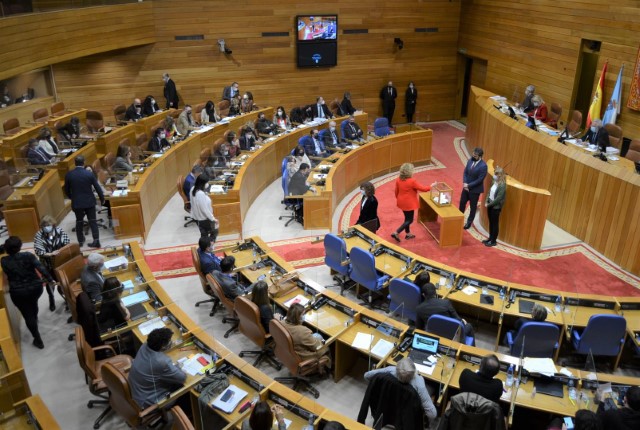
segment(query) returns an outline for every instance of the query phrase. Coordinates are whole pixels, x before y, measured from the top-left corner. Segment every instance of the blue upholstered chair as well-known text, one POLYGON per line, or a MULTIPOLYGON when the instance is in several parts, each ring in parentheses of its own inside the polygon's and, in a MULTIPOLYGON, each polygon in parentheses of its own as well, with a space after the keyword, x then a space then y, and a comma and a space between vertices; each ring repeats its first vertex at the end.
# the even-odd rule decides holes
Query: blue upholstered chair
POLYGON ((325 264, 337 273, 333 278, 341 288, 341 294, 343 294, 344 288, 352 269, 351 264, 342 264, 348 261, 348 256, 345 240, 335 234, 326 234, 324 238, 325 258, 325 264))
POLYGON ((449 339, 453 340, 459 330, 459 338, 464 340, 465 345, 475 346, 475 340, 473 336, 465 336, 465 329, 464 325, 461 321, 454 318, 436 314, 429 317, 425 330, 430 333, 449 339))
POLYGON ((389 309, 396 315, 400 315, 407 318, 411 321, 416 321, 416 309, 420 301, 421 296, 420 289, 414 284, 405 280, 397 278, 394 278, 389 285, 389 296, 390 302, 389 309))
POLYGON ((572 332, 572 343, 575 349, 578 354, 586 355, 591 352, 594 356, 617 356, 622 348, 626 330, 626 321, 623 316, 607 314, 598 314, 591 316, 584 330, 581 332, 575 329, 572 332))
POLYGON ((368 305, 373 307, 373 293, 380 291, 388 280, 390 276, 384 275, 380 275, 375 268, 375 259, 372 253, 357 247, 351 248, 350 256, 352 267, 350 277, 353 281, 369 290, 367 299, 366 301, 368 305))
POLYGON ((379 118, 377 118, 374 122, 374 134, 378 137, 382 137, 386 136, 390 134, 390 130, 387 118, 383 117, 379 118))
POLYGON ((510 355, 519 357, 522 353, 525 357, 542 358, 553 358, 555 350, 559 347, 558 342, 560 333, 559 327, 552 323, 531 321, 523 324, 516 335, 511 331, 507 332, 506 336, 510 351, 510 355), (524 352, 522 352, 523 346, 524 340, 524 352))
POLYGON ((346 133, 345 129, 347 126, 349 122, 348 118, 347 120, 343 120, 340 125, 340 136, 343 138, 341 139, 345 139, 346 133))

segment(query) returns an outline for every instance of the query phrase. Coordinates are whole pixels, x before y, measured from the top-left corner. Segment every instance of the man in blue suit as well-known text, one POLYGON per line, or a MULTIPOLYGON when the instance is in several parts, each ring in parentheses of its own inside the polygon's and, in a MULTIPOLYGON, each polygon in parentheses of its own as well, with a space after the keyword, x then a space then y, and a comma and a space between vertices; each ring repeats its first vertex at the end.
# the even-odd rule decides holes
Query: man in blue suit
POLYGON ((459 206, 459 210, 464 213, 467 203, 470 202, 470 211, 464 229, 469 229, 472 224, 475 217, 478 202, 480 196, 484 191, 484 180, 487 173, 487 164, 482 160, 483 152, 482 148, 474 148, 472 158, 468 161, 463 174, 463 188, 459 206))
POLYGON ((198 255, 199 255, 201 270, 205 275, 213 272, 214 271, 220 271, 220 259, 214 254, 213 245, 209 237, 201 237, 199 240, 198 255))
POLYGON ((71 199, 71 205, 76 217, 76 232, 78 241, 81 247, 84 243, 83 222, 86 214, 92 232, 93 242, 87 246, 94 248, 100 248, 99 233, 96 217, 96 200, 94 194, 94 190, 98 194, 101 204, 105 203, 104 195, 101 187, 93 173, 84 167, 85 160, 83 156, 77 156, 75 159, 75 168, 67 173, 65 177, 64 191, 67 197, 71 199))

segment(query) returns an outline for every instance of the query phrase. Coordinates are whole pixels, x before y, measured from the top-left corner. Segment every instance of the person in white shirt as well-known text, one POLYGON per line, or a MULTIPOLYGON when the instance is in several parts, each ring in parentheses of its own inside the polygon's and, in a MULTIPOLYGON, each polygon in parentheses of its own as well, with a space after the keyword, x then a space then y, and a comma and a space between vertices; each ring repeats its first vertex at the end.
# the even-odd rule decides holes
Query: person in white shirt
POLYGON ((38 147, 48 155, 51 157, 55 157, 59 153, 59 149, 52 135, 51 130, 47 127, 43 127, 39 135, 38 140, 38 147))
POLYGON ((203 173, 197 177, 194 186, 190 191, 191 211, 191 216, 197 223, 202 237, 208 237, 213 243, 217 239, 219 228, 219 221, 214 217, 211 199, 206 190, 209 180, 209 176, 203 173))

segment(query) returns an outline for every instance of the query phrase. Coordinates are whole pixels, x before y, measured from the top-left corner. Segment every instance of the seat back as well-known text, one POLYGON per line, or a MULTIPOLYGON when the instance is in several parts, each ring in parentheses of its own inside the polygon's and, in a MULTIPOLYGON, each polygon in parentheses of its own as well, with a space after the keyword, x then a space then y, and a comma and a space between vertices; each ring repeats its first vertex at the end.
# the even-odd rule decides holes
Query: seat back
POLYGON ((190 213, 191 211, 190 201, 184 191, 184 184, 185 180, 183 175, 180 175, 177 180, 177 187, 179 195, 180 195, 183 200, 183 207, 186 212, 190 213))
POLYGON ((286 155, 283 159, 281 167, 281 173, 282 175, 281 184, 283 191, 285 197, 289 195, 288 188, 289 183, 290 179, 289 176, 289 172, 287 168, 288 160, 286 155))
POLYGON ((513 356, 520 356, 522 352, 525 357, 542 358, 552 358, 557 347, 560 333, 559 327, 554 324, 545 322, 537 322, 531 321, 523 324, 518 332, 514 341, 510 346, 510 354, 513 356), (523 349, 523 340, 524 342, 524 352, 523 349))
POLYGON ((239 320, 239 328, 240 332, 261 348, 264 346, 269 336, 264 329, 260 319, 260 312, 258 306, 246 297, 241 296, 236 298, 234 303, 235 307, 235 311, 239 320))
POLYGON ((73 320, 77 322, 76 301, 76 297, 82 290, 79 280, 85 264, 83 256, 80 253, 58 267, 54 269, 54 278, 59 280, 62 287, 64 296, 71 313, 73 320))
POLYGON ((348 118, 347 120, 343 120, 340 124, 340 135, 344 140, 346 137, 346 132, 345 130, 348 125, 349 121, 348 118))
POLYGON ((455 336, 458 339, 464 339, 464 327, 461 321, 457 320, 457 319, 441 315, 433 315, 429 317, 425 330, 430 333, 453 340, 455 336))
POLYGON ((580 129, 582 124, 582 114, 579 110, 574 110, 572 114, 571 118, 568 124, 567 125, 567 129, 570 134, 573 135, 579 132, 580 129))
POLYGON ((195 428, 183 411, 180 406, 173 406, 170 411, 173 419, 173 423, 172 430, 195 430, 195 428))
POLYGON ((34 111, 32 115, 34 122, 38 123, 42 123, 46 122, 49 118, 49 114, 47 109, 45 108, 39 108, 34 111))
POLYGON ((9 118, 3 122, 3 129, 5 134, 10 135, 15 134, 20 131, 20 123, 18 119, 16 118, 9 118))
POLYGON ((605 130, 609 133, 609 146, 619 149, 621 148, 622 138, 623 133, 621 127, 615 124, 608 123, 604 125, 605 130))
POLYGON ((403 316, 413 321, 416 321, 416 309, 420 301, 421 296, 420 289, 414 284, 399 278, 395 278, 389 283, 390 303, 389 309, 395 314, 403 316))
POLYGON ((354 246, 351 250, 350 255, 352 269, 349 277, 355 282, 371 290, 377 290, 378 276, 375 266, 375 258, 370 252, 354 246))
POLYGON ((301 361, 294 347, 293 338, 282 322, 275 319, 272 319, 269 324, 270 334, 275 343, 274 353, 279 362, 283 364, 294 376, 298 374, 299 365, 301 361))
POLYGON ((95 355, 93 348, 87 343, 82 326, 75 326, 75 338, 76 350, 80 365, 80 366, 84 371, 87 376, 91 379, 93 384, 94 384, 101 379, 101 375, 97 374, 97 369, 95 355))
POLYGON ((390 130, 388 122, 388 119, 384 117, 380 117, 382 118, 377 118, 374 122, 374 134, 379 137, 383 137, 388 135, 390 134, 390 130))
POLYGON ((122 104, 118 105, 116 105, 113 109, 114 119, 115 117, 116 122, 125 122, 126 106, 122 104))
POLYGON ((574 345, 578 354, 588 354, 592 352, 594 356, 616 356, 622 347, 626 332, 626 321, 624 317, 619 315, 601 314, 597 314, 590 317, 586 327, 577 340, 574 339, 574 345))
POLYGON ((352 269, 350 264, 343 265, 348 256, 345 240, 336 235, 330 233, 325 235, 324 239, 325 259, 325 264, 335 271, 344 276, 349 274, 352 269))
POLYGON ((338 116, 342 115, 340 104, 339 100, 336 98, 330 102, 329 107, 330 110, 334 116, 338 116))
MULTIPOLYGON (((58 250, 54 256, 53 255, 52 267, 54 270, 53 276, 56 277, 57 275, 55 269, 61 266, 73 258, 77 256, 81 256, 80 247, 78 243, 69 243, 58 250)), ((54 278, 59 282, 61 282, 59 278, 54 278)))
POLYGON ((103 168, 110 171, 115 161, 116 157, 112 152, 108 152, 103 158, 103 168))
MULTIPOLYGON (((303 135, 305 136, 300 137, 298 141, 298 145, 303 147, 304 149, 305 147, 305 152, 308 146, 314 146, 312 137, 308 135, 303 135)), ((312 154, 308 154, 306 155, 310 155, 312 154)))
POLYGON ((89 132, 94 133, 101 131, 104 127, 104 120, 103 116, 100 112, 96 111, 88 110, 86 116, 86 126, 89 132))
POLYGON ((57 102, 52 104, 50 108, 51 114, 51 116, 54 116, 59 115, 64 113, 66 109, 64 103, 62 102, 57 102))
POLYGON ((235 309, 234 302, 225 296, 223 289, 217 281, 212 274, 206 274, 206 278, 207 282, 214 294, 223 305, 229 315, 234 315, 235 309))
POLYGON ((126 375, 119 369, 111 363, 105 363, 101 368, 101 373, 102 379, 108 389, 110 394, 109 399, 109 404, 117 414, 125 420, 129 426, 136 427, 140 421, 140 408, 132 397, 130 387, 126 375))
POLYGON ((228 100, 223 100, 219 102, 218 103, 218 113, 221 118, 227 117, 229 115, 230 105, 230 101, 228 100))
POLYGON ((202 111, 205 107, 205 103, 200 103, 193 108, 193 116, 195 121, 199 123, 202 122, 201 117, 201 113, 202 111))
POLYGON ((192 247, 191 250, 192 262, 197 273, 199 277, 203 291, 203 292, 211 297, 212 293, 209 287, 204 273, 202 272, 200 259, 198 251, 198 247, 192 247))
POLYGON ((625 158, 629 159, 635 162, 640 162, 640 140, 636 139, 635 139, 631 141, 631 142, 627 152, 625 155, 625 158))
POLYGON ((210 155, 212 154, 212 150, 210 147, 206 147, 202 149, 199 156, 201 164, 206 164, 210 155))
POLYGON ((559 103, 555 102, 551 104, 551 107, 548 113, 547 119, 546 123, 552 127, 556 127, 558 122, 560 119, 562 112, 562 108, 559 103))

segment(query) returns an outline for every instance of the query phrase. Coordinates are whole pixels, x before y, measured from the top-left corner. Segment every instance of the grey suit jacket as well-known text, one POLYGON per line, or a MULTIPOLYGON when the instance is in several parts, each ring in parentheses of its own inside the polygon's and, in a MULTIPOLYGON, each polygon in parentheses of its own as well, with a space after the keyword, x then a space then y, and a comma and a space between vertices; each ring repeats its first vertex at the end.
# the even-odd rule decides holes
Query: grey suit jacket
POLYGON ((98 273, 94 271, 89 269, 88 266, 85 266, 81 274, 80 280, 83 291, 88 294, 89 298, 93 301, 101 301, 102 299, 101 294, 104 282, 104 278, 98 273))
POLYGON ((235 280, 228 276, 217 270, 212 271, 213 276, 220 285, 222 289, 224 294, 228 299, 233 300, 237 297, 244 294, 244 291, 241 287, 235 280))

